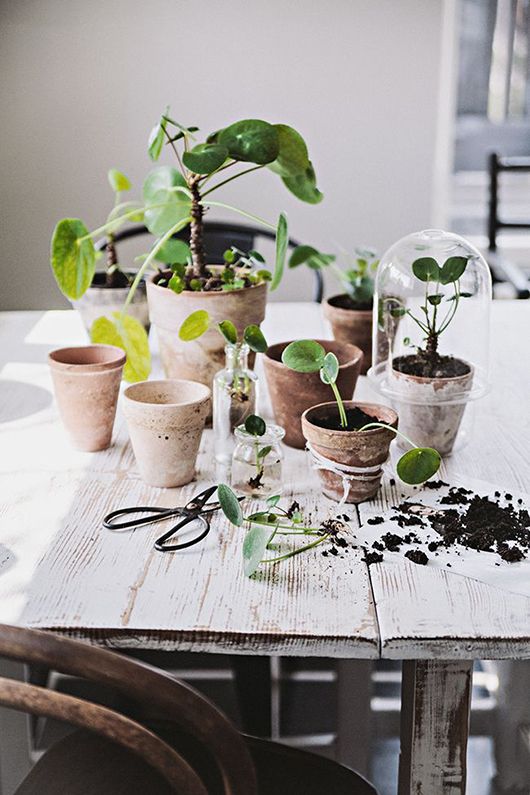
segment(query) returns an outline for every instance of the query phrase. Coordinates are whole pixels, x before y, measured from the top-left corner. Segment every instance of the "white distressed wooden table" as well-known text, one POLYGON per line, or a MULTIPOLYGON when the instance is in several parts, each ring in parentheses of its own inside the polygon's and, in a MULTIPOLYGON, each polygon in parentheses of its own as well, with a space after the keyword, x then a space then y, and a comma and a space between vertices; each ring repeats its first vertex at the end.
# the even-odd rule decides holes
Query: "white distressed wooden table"
MULTIPOLYGON (((472 659, 530 658, 530 599, 468 578, 403 561, 367 567, 357 549, 332 560, 316 551, 263 570, 255 579, 245 579, 240 568, 243 533, 216 515, 206 544, 174 554, 161 554, 152 549, 155 530, 146 528, 120 535, 101 528, 101 516, 116 507, 135 504, 178 505, 216 479, 211 452, 211 431, 205 432, 198 464, 197 481, 182 489, 160 490, 145 486, 139 479, 121 415, 116 420, 114 446, 107 451, 91 454, 72 451, 62 430, 52 398, 46 356, 52 348, 86 341, 80 322, 74 312, 17 312, 0 314, 0 621, 62 632, 113 647, 373 659, 380 658, 404 659, 400 793, 464 793, 472 659)), ((494 482, 500 488, 524 491, 530 482, 528 396, 530 392, 530 304, 522 302, 497 302, 492 309, 492 392, 477 405, 476 430, 471 444, 445 461, 443 476, 466 475, 494 482)), ((330 335, 317 304, 270 304, 264 329, 269 341, 330 335)), ((315 517, 326 517, 334 504, 321 496, 303 452, 286 449, 284 477, 286 498, 298 498, 315 517)), ((357 386, 356 398, 378 400, 363 377, 357 386)), ((347 508, 353 523, 362 522, 367 508, 347 508)), ((393 492, 387 485, 377 506, 392 504, 393 492)), ((262 412, 270 413, 264 394, 262 412)))

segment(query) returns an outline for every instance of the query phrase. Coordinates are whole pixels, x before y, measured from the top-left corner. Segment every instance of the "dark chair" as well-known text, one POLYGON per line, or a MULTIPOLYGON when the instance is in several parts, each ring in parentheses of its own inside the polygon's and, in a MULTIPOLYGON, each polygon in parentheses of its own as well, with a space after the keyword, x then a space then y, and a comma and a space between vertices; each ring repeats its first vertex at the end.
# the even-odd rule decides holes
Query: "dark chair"
POLYGON ((487 258, 494 282, 509 282, 514 287, 517 299, 530 299, 530 283, 527 277, 519 267, 504 257, 500 256, 497 247, 497 234, 500 230, 507 229, 517 230, 530 229, 530 221, 503 221, 499 216, 499 174, 504 173, 530 173, 530 157, 510 158, 501 157, 496 153, 491 153, 489 157, 489 202, 488 225, 488 247, 487 258))
POLYGON ((16 795, 150 795, 258 795, 345 795, 375 795, 375 789, 356 773, 325 758, 240 734, 217 708, 192 689, 153 667, 100 648, 49 633, 0 624, 0 657, 77 676, 116 689, 141 708, 155 709, 163 718, 149 726, 119 712, 92 702, 22 682, 0 677, 0 705, 34 715, 55 718, 79 728, 58 742, 41 757, 16 791, 16 795))
MULTIPOLYGON (((242 224, 212 221, 204 221, 204 247, 207 261, 213 264, 223 263, 223 253, 231 246, 235 246, 241 250, 247 252, 257 247, 256 241, 260 238, 275 240, 275 233, 265 228, 242 224)), ((143 235, 150 234, 146 227, 140 224, 118 232, 113 236, 116 243, 143 235)), ((315 284, 313 298, 316 303, 321 303, 323 295, 323 280, 320 271, 314 269, 315 284)), ((189 226, 174 236, 189 243, 189 226)), ((102 239, 96 243, 96 249, 101 250, 105 247, 106 239, 102 239)), ((299 244, 293 239, 289 238, 289 247, 294 248, 299 244)))

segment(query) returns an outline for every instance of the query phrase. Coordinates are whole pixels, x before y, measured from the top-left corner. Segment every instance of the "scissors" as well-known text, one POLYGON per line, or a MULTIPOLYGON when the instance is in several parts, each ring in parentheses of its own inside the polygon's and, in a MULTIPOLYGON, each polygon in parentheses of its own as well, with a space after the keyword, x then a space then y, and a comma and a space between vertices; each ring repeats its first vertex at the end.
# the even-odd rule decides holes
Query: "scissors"
MULTIPOLYGON (((173 551, 188 548, 202 541, 208 534, 210 530, 210 515, 221 507, 219 502, 207 503, 217 488, 216 484, 204 490, 183 506, 171 508, 147 506, 143 507, 133 507, 118 509, 107 514, 103 520, 103 527, 112 530, 122 530, 135 528, 164 520, 173 517, 184 517, 156 540, 153 546, 159 551, 173 551), (179 543, 166 543, 184 527, 194 522, 198 522, 200 526, 198 534, 193 538, 187 541, 179 543), (124 521, 119 521, 122 517, 134 514, 145 514, 136 518, 124 521)), ((237 499, 242 500, 243 496, 237 499)))

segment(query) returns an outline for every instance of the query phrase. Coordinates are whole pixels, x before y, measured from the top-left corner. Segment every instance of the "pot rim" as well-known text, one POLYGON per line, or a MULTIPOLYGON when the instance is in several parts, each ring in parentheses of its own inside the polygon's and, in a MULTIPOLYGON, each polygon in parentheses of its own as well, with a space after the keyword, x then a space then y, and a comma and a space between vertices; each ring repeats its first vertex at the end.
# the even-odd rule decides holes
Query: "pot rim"
MULTIPOLYGON (((346 343, 331 339, 315 339, 314 341, 322 345, 332 343, 337 346, 353 349, 351 358, 344 362, 339 364, 339 370, 354 366, 359 363, 364 355, 362 349, 352 343, 346 343)), ((268 347, 263 356, 269 365, 283 371, 290 371, 302 376, 313 375, 318 375, 318 373, 300 373, 287 367, 281 360, 275 359, 269 356, 269 351, 282 345, 286 346, 296 340, 288 340, 274 343, 268 347)))
POLYGON ((340 293, 326 298, 324 302, 325 311, 328 309, 338 314, 343 313, 348 316, 354 314, 358 316, 365 316, 367 320, 373 316, 373 307, 368 310, 363 310, 336 306, 329 302, 335 299, 340 298, 344 296, 349 297, 347 293, 340 293))
POLYGON ((116 346, 104 344, 90 344, 92 345, 71 346, 55 349, 48 354, 48 362, 51 368, 58 371, 68 371, 76 373, 93 373, 117 369, 123 367, 126 361, 126 353, 120 348, 116 346), (78 356, 81 351, 89 351, 95 355, 100 354, 108 354, 99 360, 84 362, 75 361, 76 355, 78 356))
MULTIPOLYGON (((158 274, 153 274, 147 281, 148 287, 152 290, 168 292, 176 296, 183 296, 201 299, 221 296, 247 293, 264 287, 267 292, 268 282, 263 282, 259 284, 252 285, 234 290, 226 291, 220 290, 202 291, 184 290, 178 294, 166 287, 160 287, 154 280, 158 274)), ((208 265, 209 268, 222 268, 223 266, 208 265)))
MULTIPOLYGON (((335 401, 328 401, 311 407, 302 413, 302 428, 306 424, 318 430, 334 436, 339 436, 343 438, 346 436, 368 435, 372 436, 383 433, 389 433, 388 428, 375 428, 367 431, 351 430, 343 430, 324 428, 312 422, 309 415, 315 410, 328 406, 333 407, 337 411, 337 405, 335 401)), ((396 411, 389 406, 383 404, 371 403, 367 403, 354 400, 343 401, 345 408, 350 408, 359 407, 368 414, 370 409, 374 410, 383 409, 391 414, 394 418, 387 421, 376 414, 372 415, 375 422, 386 422, 386 424, 397 428, 398 422, 398 415, 396 411)))
MULTIPOLYGON (((94 284, 94 278, 97 276, 103 275, 107 272, 104 270, 96 270, 91 283, 87 290, 102 290, 129 291, 131 285, 119 287, 109 287, 105 284, 94 284)), ((120 269, 123 274, 134 279, 137 274, 137 271, 120 269)), ((143 289, 145 292, 145 278, 142 278, 138 284, 137 289, 143 289)))
POLYGON ((439 376, 433 377, 421 376, 405 373, 394 368, 393 363, 395 356, 392 360, 392 374, 395 378, 409 381, 420 385, 425 384, 433 384, 440 383, 444 384, 457 383, 460 381, 464 381, 473 377, 475 369, 471 363, 457 357, 452 357, 470 367, 469 372, 456 376, 439 376))
POLYGON ((156 379, 142 381, 131 384, 124 390, 123 394, 125 401, 137 407, 144 406, 154 411, 188 407, 203 404, 211 398, 211 391, 209 387, 199 382, 188 379, 156 379), (147 399, 143 400, 138 397, 134 397, 132 393, 136 390, 144 388, 146 384, 150 387, 156 388, 157 386, 182 387, 183 385, 197 387, 202 394, 192 399, 172 402, 157 402, 147 399))

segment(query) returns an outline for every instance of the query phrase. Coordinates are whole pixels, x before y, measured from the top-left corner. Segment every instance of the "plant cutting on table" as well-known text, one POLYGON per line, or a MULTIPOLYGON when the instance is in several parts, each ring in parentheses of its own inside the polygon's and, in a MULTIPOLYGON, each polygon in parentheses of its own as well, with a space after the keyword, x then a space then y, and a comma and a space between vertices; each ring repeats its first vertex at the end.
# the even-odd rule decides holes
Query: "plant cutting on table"
MULTIPOLYGON (((354 431, 361 432, 377 428, 384 428, 397 435, 404 436, 400 431, 386 423, 376 421, 357 407, 346 409, 336 384, 339 366, 337 358, 331 351, 327 353, 319 343, 313 340, 301 340, 290 343, 283 352, 282 360, 288 367, 300 372, 319 372, 322 381, 330 386, 335 398, 339 421, 334 420, 335 430, 354 431)), ((416 484, 424 482, 438 471, 441 461, 439 453, 431 447, 417 447, 409 438, 403 437, 413 447, 400 458, 397 464, 397 473, 405 483, 416 484)))

